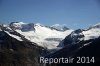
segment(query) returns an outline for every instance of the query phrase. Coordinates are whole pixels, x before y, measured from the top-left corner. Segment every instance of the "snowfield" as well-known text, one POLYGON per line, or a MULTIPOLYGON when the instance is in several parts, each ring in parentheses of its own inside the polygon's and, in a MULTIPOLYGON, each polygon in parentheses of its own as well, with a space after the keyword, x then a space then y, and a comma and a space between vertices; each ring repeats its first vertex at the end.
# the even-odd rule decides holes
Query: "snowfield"
POLYGON ((20 30, 16 30, 17 32, 25 36, 25 38, 26 38, 32 42, 34 42, 38 44, 40 46, 45 47, 49 49, 51 49, 56 48, 59 44, 59 42, 63 40, 66 36, 70 34, 73 30, 60 31, 54 30, 51 29, 44 26, 42 26, 38 24, 37 23, 35 27, 35 31, 33 30, 34 31, 30 31, 24 32, 20 30), (55 39, 60 39, 58 41, 55 39), (47 41, 47 39, 48 39, 48 40, 47 41), (49 41, 49 39, 50 39, 50 40, 49 41))
POLYGON ((100 35, 100 23, 99 23, 95 25, 94 25, 89 28, 89 30, 85 31, 83 31, 83 33, 85 37, 84 41, 85 40, 94 39, 99 37, 100 35))
POLYGON ((87 31, 83 31, 84 36, 85 36, 84 40, 87 40, 97 38, 100 36, 100 29, 94 28, 96 29, 91 29, 87 31))

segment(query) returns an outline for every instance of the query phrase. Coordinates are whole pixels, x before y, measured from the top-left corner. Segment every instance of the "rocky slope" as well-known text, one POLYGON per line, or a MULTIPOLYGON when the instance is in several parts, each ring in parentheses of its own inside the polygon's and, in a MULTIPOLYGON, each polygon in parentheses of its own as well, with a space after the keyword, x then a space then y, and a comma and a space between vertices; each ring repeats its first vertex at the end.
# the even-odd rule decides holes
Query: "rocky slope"
POLYGON ((85 30, 81 29, 76 30, 72 32, 67 36, 65 38, 60 44, 59 46, 62 47, 63 47, 63 48, 53 53, 50 53, 52 54, 46 56, 46 58, 60 58, 64 57, 62 58, 67 58, 71 57, 75 59, 73 62, 74 63, 69 64, 71 63, 63 64, 65 63, 56 64, 58 63, 47 64, 47 66, 71 66, 69 65, 74 66, 91 66, 91 65, 95 66, 95 65, 100 63, 100 54, 98 54, 100 51, 99 52, 100 48, 99 49, 100 45, 100 24, 96 24, 96 25, 90 27, 90 28, 85 30), (76 61, 77 63, 77 57, 86 57, 84 58, 89 57, 89 58, 94 57, 95 59, 95 63, 81 63, 77 64, 76 61))
MULTIPOLYGON (((65 46, 64 48, 58 51, 47 56, 45 57, 48 58, 63 58, 61 57, 66 58, 70 58, 68 57, 74 58, 73 63, 64 63, 66 64, 62 63, 57 64, 57 63, 48 64, 45 66, 95 66, 100 63, 100 53, 99 55, 100 49, 100 36, 99 38, 87 40, 85 41, 81 41, 81 42, 70 45, 65 46), (91 58, 94 57, 94 62, 91 62, 87 63, 87 59, 83 64, 82 62, 78 63, 77 64, 78 58, 76 57, 82 57, 80 58, 85 57, 86 58, 87 57, 91 58)), ((81 60, 84 61, 84 59, 81 60)), ((89 60, 90 62, 90 59, 89 60)))
MULTIPOLYGON (((42 47, 36 45, 38 44, 31 42, 30 42, 23 37, 22 36, 23 40, 21 41, 20 41, 15 38, 14 38, 8 34, 8 33, 4 31, 0 31, 0 66, 40 66, 43 64, 39 64, 38 58, 41 56, 43 56, 48 53, 47 50, 42 47)), ((12 32, 12 34, 17 34, 14 32, 12 32)), ((21 36, 20 33, 19 36, 21 36)))

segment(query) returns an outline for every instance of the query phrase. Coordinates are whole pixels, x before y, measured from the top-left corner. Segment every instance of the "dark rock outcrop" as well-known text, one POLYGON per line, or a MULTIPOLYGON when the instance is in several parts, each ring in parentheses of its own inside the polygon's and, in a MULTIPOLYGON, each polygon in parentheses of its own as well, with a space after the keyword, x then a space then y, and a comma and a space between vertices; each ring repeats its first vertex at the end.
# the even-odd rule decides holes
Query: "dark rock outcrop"
POLYGON ((81 32, 84 30, 79 29, 74 31, 72 33, 66 37, 63 41, 64 46, 68 45, 69 44, 74 44, 84 40, 84 34, 81 32))
POLYGON ((63 58, 61 57, 66 58, 71 57, 75 59, 73 62, 74 63, 64 63, 66 64, 62 63, 56 64, 58 63, 51 64, 47 64, 47 66, 71 66, 69 65, 74 66, 97 66, 95 65, 100 63, 100 52, 99 54, 100 50, 100 37, 96 39, 92 39, 87 41, 82 41, 78 43, 70 45, 65 46, 64 48, 54 53, 47 56, 45 57, 50 58, 63 58), (91 62, 89 63, 80 63, 78 64, 76 63, 78 59, 76 58, 78 57, 90 57, 88 58, 94 57, 95 61, 96 62, 92 63, 91 62))

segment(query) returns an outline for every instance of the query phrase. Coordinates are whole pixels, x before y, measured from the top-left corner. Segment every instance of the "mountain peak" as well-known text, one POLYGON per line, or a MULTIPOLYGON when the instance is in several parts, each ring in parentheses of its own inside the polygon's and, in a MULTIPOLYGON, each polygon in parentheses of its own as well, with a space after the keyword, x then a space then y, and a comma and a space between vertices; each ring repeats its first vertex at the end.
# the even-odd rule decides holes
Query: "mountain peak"
POLYGON ((25 24, 27 23, 21 22, 11 22, 10 25, 12 24, 17 25, 25 24))
POLYGON ((35 26, 42 26, 43 27, 45 25, 39 24, 41 23, 36 23, 35 26))
POLYGON ((98 23, 94 25, 89 28, 89 29, 96 28, 100 28, 100 23, 98 23))
POLYGON ((84 30, 82 29, 78 29, 74 31, 71 33, 75 33, 78 34, 82 32, 84 30))
POLYGON ((16 30, 27 31, 35 30, 34 25, 34 23, 30 23, 18 22, 12 22, 11 24, 10 22, 10 27, 15 30, 18 29, 16 30))
POLYGON ((98 23, 93 26, 93 27, 100 28, 100 23, 98 23))
POLYGON ((67 28, 65 24, 61 25, 59 24, 55 24, 49 27, 53 28, 51 29, 55 29, 59 31, 65 31, 69 29, 70 28, 67 28))

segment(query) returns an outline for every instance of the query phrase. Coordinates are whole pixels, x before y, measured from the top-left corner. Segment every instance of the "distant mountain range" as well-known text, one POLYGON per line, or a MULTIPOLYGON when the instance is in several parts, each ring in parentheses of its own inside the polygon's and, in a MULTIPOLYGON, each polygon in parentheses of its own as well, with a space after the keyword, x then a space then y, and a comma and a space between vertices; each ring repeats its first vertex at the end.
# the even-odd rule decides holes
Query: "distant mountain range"
MULTIPOLYGON (((49 26, 45 26, 41 24, 37 23, 37 24, 32 23, 16 22, 11 22, 10 24, 6 25, 0 25, 0 65, 3 66, 10 66, 8 65, 15 66, 23 66, 23 65, 30 66, 45 66, 43 65, 45 64, 41 64, 38 62, 38 58, 41 56, 47 57, 48 58, 52 57, 53 58, 66 57, 89 56, 94 56, 96 59, 96 63, 100 62, 99 48, 100 40, 100 23, 97 24, 92 26, 87 29, 81 29, 73 30, 64 25, 54 24, 56 25, 49 26), (26 65, 29 64, 31 65, 26 65)), ((59 64, 51 64, 51 66, 66 66, 66 64, 62 64, 63 63, 59 64)), ((46 66, 49 66, 49 64, 45 65, 46 66)))

